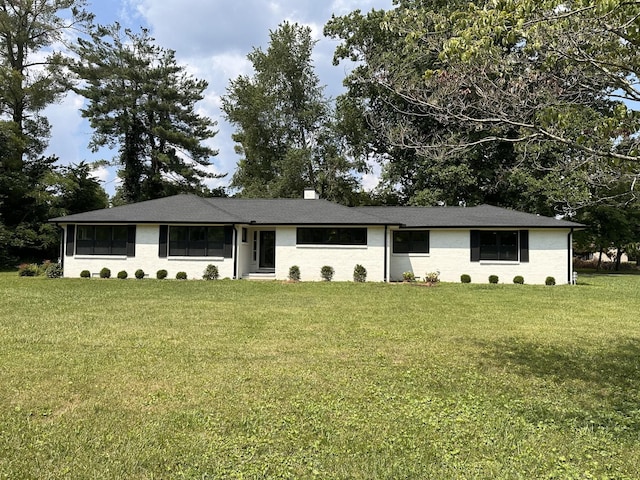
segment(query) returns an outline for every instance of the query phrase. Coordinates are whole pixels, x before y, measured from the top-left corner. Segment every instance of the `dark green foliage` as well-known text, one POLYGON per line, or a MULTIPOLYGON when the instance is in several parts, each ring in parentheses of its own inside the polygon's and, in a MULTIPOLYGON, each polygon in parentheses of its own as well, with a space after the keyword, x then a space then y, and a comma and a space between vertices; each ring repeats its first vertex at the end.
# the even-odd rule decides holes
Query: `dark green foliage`
POLYGON ((193 78, 177 63, 174 51, 157 46, 146 29, 137 35, 129 30, 123 30, 117 25, 110 27, 97 27, 92 31, 90 40, 80 39, 75 51, 80 58, 70 68, 84 83, 75 90, 89 100, 82 112, 94 130, 91 146, 95 148, 119 145, 119 155, 117 161, 122 167, 119 174, 124 182, 118 193, 120 204, 166 196, 182 192, 201 193, 204 188, 203 179, 216 177, 205 169, 211 165, 210 158, 218 153, 203 143, 215 135, 215 122, 198 114, 196 104, 203 98, 207 82, 193 78))
POLYGON ((499 277, 496 275, 490 275, 488 279, 490 284, 497 284, 499 281, 499 277))
POLYGON ((550 286, 552 286, 556 284, 555 278, 551 276, 547 276, 545 280, 545 285, 550 286))
POLYGON ((367 271, 365 267, 359 264, 355 264, 357 265, 354 267, 353 278, 354 282, 365 282, 366 280, 367 275, 367 271))
POLYGON ((232 138, 238 143, 237 150, 243 156, 233 177, 232 186, 241 188, 243 197, 301 197, 305 187, 312 187, 324 198, 344 203, 355 203, 358 182, 354 173, 364 167, 363 162, 355 162, 346 154, 334 113, 314 71, 312 53, 315 42, 311 37, 311 28, 285 22, 270 34, 270 41, 267 52, 257 47, 247 56, 253 67, 254 76, 241 76, 231 81, 226 94, 222 99, 223 107, 227 119, 238 128, 232 138))
POLYGON ((323 266, 321 269, 321 276, 324 281, 331 281, 333 277, 335 272, 332 266, 323 266))
POLYGON ((134 274, 136 279, 143 279, 145 275, 145 272, 141 269, 137 269, 134 274))
POLYGON ((83 270, 82 272, 81 270, 80 277, 83 278, 90 278, 91 276, 91 272, 88 270, 83 270))
POLYGON ((516 284, 524 284, 524 280, 523 276, 518 275, 513 278, 513 283, 516 284))
POLYGON ((461 279, 461 283, 471 283, 471 279, 470 275, 466 274, 462 274, 460 278, 461 279))
POLYGON ((119 279, 127 279, 128 275, 126 271, 123 270, 118 272, 117 277, 119 279))
POLYGON ((187 279, 187 275, 186 272, 182 271, 181 271, 176 274, 176 279, 179 280, 185 280, 187 279))
POLYGON ((301 277, 301 275, 300 268, 296 265, 290 267, 288 277, 290 281, 294 281, 295 282, 300 281, 301 277))
POLYGON ((58 263, 51 263, 46 267, 45 271, 45 275, 49 278, 61 278, 63 275, 63 271, 62 266, 58 263))
POLYGON ((100 278, 107 279, 111 277, 111 271, 109 268, 105 267, 101 269, 99 273, 100 278))
POLYGON ((209 264, 206 268, 203 274, 203 279, 206 280, 217 280, 219 277, 219 270, 217 266, 212 264, 209 264))
POLYGON ((168 275, 168 274, 167 270, 163 269, 159 270, 158 270, 156 274, 156 278, 159 280, 165 279, 168 275))

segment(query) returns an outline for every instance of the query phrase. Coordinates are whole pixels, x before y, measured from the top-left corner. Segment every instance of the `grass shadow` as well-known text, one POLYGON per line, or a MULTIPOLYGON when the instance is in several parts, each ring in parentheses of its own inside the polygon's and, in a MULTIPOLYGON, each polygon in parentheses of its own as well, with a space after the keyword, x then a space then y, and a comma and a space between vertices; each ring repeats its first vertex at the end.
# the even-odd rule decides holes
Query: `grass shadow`
POLYGON ((633 435, 636 439, 640 431, 640 339, 634 338, 594 351, 586 348, 517 341, 495 343, 483 346, 485 353, 484 361, 492 362, 499 368, 509 365, 509 372, 521 376, 525 384, 539 384, 541 379, 548 387, 545 395, 526 398, 526 412, 532 422, 551 422, 579 428, 602 428, 621 436, 633 435))

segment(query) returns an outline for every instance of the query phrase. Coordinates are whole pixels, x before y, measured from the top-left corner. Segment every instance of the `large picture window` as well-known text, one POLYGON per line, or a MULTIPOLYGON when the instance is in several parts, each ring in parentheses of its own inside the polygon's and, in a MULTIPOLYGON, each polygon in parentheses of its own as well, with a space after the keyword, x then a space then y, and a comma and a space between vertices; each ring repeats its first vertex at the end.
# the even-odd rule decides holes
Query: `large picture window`
POLYGON ((429 253, 429 231, 421 230, 400 230, 393 232, 393 253, 429 253))
POLYGON ((528 262, 529 258, 528 247, 528 231, 509 230, 487 231, 473 230, 471 233, 471 261, 513 261, 528 262))
POLYGON ((367 228, 362 228, 358 227, 352 228, 335 228, 313 227, 302 227, 297 229, 297 244, 302 245, 367 245, 367 228))
POLYGON ((83 255, 122 255, 133 256, 135 243, 135 226, 119 225, 78 225, 76 237, 76 254, 83 255))
POLYGON ((169 229, 169 256, 212 256, 225 257, 230 256, 230 250, 231 238, 227 239, 232 230, 221 226, 171 226, 169 229))

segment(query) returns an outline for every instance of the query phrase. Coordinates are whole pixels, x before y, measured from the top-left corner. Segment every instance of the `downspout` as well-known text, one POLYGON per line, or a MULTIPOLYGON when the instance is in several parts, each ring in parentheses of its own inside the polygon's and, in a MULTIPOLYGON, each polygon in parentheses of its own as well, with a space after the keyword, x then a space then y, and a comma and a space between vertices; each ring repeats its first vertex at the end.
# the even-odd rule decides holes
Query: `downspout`
POLYGON ((237 228, 235 224, 231 224, 234 230, 234 268, 233 279, 238 279, 238 232, 237 228))
POLYGON ((568 256, 568 284, 572 284, 573 283, 572 252, 572 242, 573 228, 571 228, 569 233, 568 234, 568 246, 567 244, 568 250, 567 248, 568 256))
POLYGON ((388 225, 385 225, 384 238, 384 282, 388 282, 388 238, 387 240, 388 234, 388 225))
POLYGON ((66 230, 59 226, 59 225, 56 221, 55 225, 57 228, 61 233, 60 238, 59 259, 59 263, 62 270, 64 271, 64 264, 65 250, 64 252, 65 244, 65 240, 66 230))

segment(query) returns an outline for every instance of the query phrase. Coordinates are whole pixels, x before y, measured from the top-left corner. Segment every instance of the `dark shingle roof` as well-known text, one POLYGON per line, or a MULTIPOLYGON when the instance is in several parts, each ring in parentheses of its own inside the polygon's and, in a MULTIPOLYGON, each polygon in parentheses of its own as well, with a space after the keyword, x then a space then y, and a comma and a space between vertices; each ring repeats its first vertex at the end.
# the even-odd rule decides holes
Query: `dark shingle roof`
POLYGON ((351 208, 324 200, 205 198, 184 194, 111 208, 54 218, 49 221, 60 223, 157 223, 184 224, 210 223, 219 224, 310 225, 400 225, 404 227, 450 228, 510 227, 521 228, 581 228, 581 224, 485 205, 474 207, 361 207, 351 208))
POLYGON ((487 205, 471 207, 358 207, 367 213, 401 223, 403 227, 456 228, 500 228, 505 227, 514 228, 580 228, 585 226, 578 223, 487 205))
POLYGON ((385 219, 371 215, 361 209, 354 209, 324 200, 286 199, 245 199, 223 198, 203 198, 192 195, 177 195, 164 198, 106 209, 54 218, 50 222, 67 223, 180 223, 186 224, 201 223, 218 223, 222 224, 241 223, 253 223, 267 225, 329 224, 338 225, 383 225, 389 222, 385 219))

